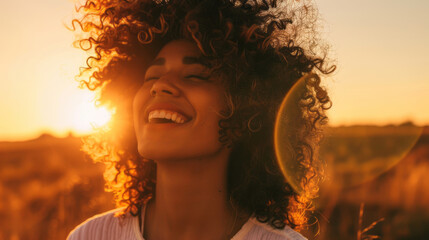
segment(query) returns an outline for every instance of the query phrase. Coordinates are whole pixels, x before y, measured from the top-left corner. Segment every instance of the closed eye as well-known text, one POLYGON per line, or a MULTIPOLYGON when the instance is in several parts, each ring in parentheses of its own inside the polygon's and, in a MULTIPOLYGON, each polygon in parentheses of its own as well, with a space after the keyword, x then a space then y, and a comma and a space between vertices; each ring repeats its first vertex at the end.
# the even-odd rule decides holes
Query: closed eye
POLYGON ((154 76, 152 77, 148 77, 144 79, 144 83, 145 82, 153 80, 159 79, 159 77, 154 76))
POLYGON ((193 75, 188 75, 184 77, 187 79, 191 79, 195 78, 193 79, 198 79, 206 81, 209 80, 209 76, 193 75))

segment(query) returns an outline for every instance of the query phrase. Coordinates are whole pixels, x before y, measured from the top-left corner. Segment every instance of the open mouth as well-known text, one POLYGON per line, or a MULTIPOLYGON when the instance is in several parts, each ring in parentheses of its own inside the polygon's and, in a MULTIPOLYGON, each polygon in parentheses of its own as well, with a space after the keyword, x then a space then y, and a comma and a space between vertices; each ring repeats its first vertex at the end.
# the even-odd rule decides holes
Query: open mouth
POLYGON ((168 110, 158 109, 160 110, 154 110, 148 113, 148 122, 151 123, 157 123, 161 124, 166 123, 183 124, 191 120, 190 119, 190 118, 183 115, 183 114, 176 112, 168 110))

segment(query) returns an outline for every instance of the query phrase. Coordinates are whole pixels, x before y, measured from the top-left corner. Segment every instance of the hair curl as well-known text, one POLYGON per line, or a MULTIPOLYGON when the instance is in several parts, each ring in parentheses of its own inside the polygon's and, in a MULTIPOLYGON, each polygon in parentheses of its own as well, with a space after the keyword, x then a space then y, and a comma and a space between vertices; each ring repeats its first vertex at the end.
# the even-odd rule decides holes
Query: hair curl
POLYGON ((219 140, 232 148, 228 169, 228 193, 232 202, 248 212, 256 216, 258 220, 281 230, 286 224, 294 228, 301 226, 307 220, 304 214, 309 208, 309 199, 315 195, 299 195, 284 178, 277 162, 274 149, 274 127, 276 115, 283 98, 299 79, 308 74, 306 86, 297 104, 299 110, 294 114, 295 124, 291 132, 293 139, 290 143, 303 174, 302 185, 314 187, 311 183, 319 181, 323 174, 317 156, 317 141, 320 137, 320 127, 327 122, 325 112, 330 106, 330 100, 325 90, 320 85, 320 79, 315 70, 326 75, 334 70, 335 66, 325 67, 325 53, 315 54, 321 51, 319 41, 313 34, 317 11, 305 1, 227 0, 161 0, 157 1, 143 0, 87 0, 85 4, 76 9, 83 17, 73 20, 73 29, 80 25, 83 36, 76 42, 80 48, 92 54, 87 60, 87 66, 81 69, 81 84, 99 92, 98 102, 116 109, 109 132, 100 131, 84 140, 83 148, 94 160, 106 163, 106 187, 115 193, 118 206, 126 206, 124 211, 136 215, 140 213, 141 206, 155 195, 156 164, 151 160, 141 158, 138 153, 133 128, 131 105, 133 96, 139 87, 147 66, 165 44, 176 39, 188 39, 196 44, 211 67, 213 73, 223 80, 227 90, 226 97, 230 110, 220 122, 219 140))

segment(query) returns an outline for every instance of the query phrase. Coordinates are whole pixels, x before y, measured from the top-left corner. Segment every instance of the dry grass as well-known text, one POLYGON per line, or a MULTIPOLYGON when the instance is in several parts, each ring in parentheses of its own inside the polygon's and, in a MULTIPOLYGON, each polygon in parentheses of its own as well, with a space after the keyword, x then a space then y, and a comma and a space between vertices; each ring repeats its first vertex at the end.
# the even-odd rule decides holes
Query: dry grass
POLYGON ((429 223, 429 198, 427 177, 429 173, 429 128, 425 128, 413 146, 405 146, 403 139, 411 139, 414 130, 409 131, 411 126, 378 128, 362 127, 335 129, 338 134, 331 137, 331 148, 321 154, 330 161, 330 173, 334 175, 329 178, 321 188, 321 197, 318 202, 317 216, 320 225, 319 229, 311 229, 307 235, 310 239, 393 239, 425 239, 429 234, 427 227, 429 223), (399 157, 393 155, 398 153, 399 157), (360 141, 360 145, 355 143, 360 141), (320 234, 316 234, 319 230, 320 234))
POLYGON ((49 136, 44 136, 34 141, 15 143, 0 143, 0 239, 10 240, 31 239, 65 239, 69 231, 83 220, 95 214, 109 209, 113 207, 111 196, 103 191, 102 166, 94 164, 86 159, 80 151, 80 140, 76 138, 55 139, 49 136))

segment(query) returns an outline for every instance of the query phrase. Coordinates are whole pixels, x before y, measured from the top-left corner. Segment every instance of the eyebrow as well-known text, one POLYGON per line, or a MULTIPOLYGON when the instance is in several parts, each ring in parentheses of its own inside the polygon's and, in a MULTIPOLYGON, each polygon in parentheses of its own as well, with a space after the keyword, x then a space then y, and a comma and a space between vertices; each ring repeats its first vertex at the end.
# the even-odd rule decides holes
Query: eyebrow
MULTIPOLYGON (((196 64, 200 64, 208 68, 212 67, 211 66, 209 62, 204 59, 200 57, 194 57, 186 56, 182 59, 182 63, 187 65, 196 64)), ((161 66, 165 64, 165 58, 157 58, 150 63, 148 67, 155 66, 161 66)))
POLYGON ((208 68, 210 68, 211 67, 208 61, 200 57, 191 57, 185 56, 182 61, 184 65, 185 64, 200 64, 208 68))
POLYGON ((165 64, 165 58, 158 58, 154 60, 149 64, 149 68, 151 66, 161 66, 165 64))

